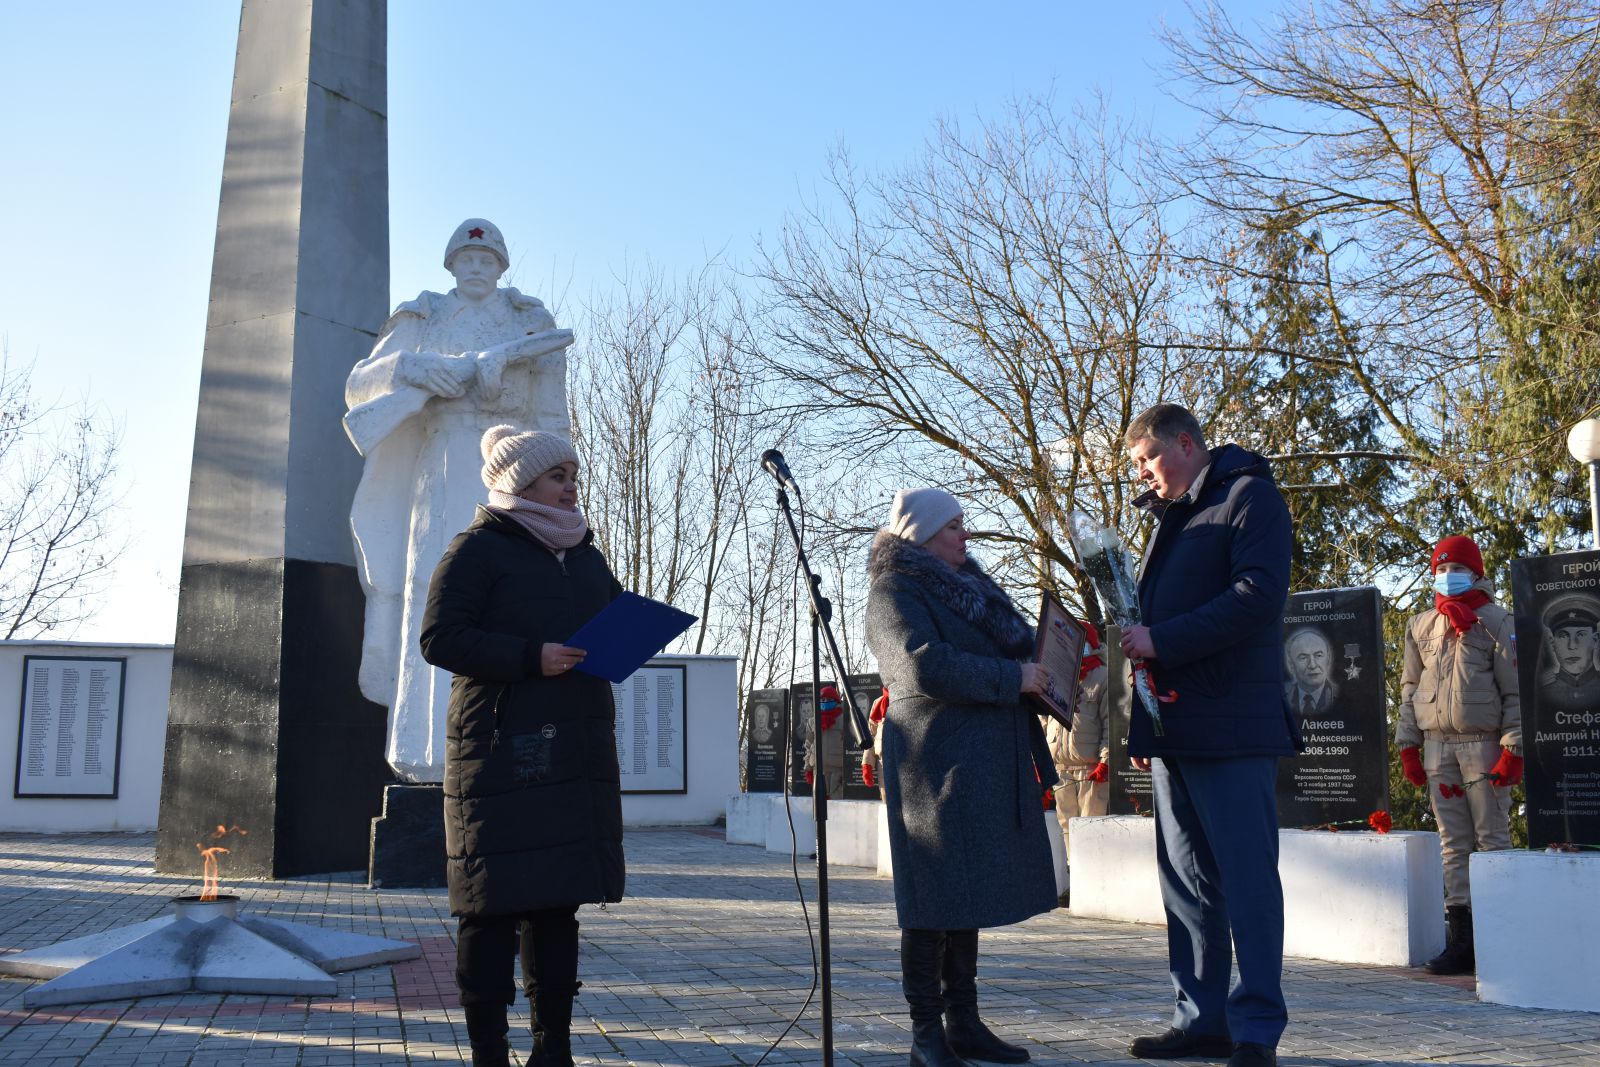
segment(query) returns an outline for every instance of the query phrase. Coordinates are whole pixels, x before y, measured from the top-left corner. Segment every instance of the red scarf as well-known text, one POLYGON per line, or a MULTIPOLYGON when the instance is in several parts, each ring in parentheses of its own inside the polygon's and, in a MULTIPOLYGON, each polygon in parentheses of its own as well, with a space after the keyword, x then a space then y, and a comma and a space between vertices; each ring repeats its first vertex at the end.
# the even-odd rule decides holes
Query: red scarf
MULTIPOLYGON (((1091 653, 1083 657, 1080 664, 1080 682, 1084 680, 1090 672, 1104 665, 1104 659, 1098 655, 1091 653)), ((1101 649, 1101 638, 1093 624, 1086 621, 1084 625, 1086 632, 1086 639, 1092 649, 1101 649)))
POLYGON ((1477 609, 1491 602, 1491 597, 1481 589, 1471 589, 1451 598, 1435 592, 1435 609, 1445 615, 1458 636, 1467 633, 1478 621, 1477 609))

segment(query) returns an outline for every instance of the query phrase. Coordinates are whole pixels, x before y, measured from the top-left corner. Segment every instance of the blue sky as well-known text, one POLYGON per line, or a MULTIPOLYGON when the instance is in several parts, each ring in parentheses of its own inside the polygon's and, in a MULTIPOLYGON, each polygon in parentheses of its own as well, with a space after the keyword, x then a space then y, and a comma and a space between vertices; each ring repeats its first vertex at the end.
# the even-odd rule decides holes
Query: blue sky
MULTIPOLYGON (((865 168, 892 168, 914 156, 938 119, 997 115, 1012 97, 1051 93, 1063 108, 1103 90, 1115 109, 1175 130, 1187 117, 1159 91, 1161 54, 1152 32, 1162 18, 1187 21, 1181 4, 1032 2, 954 3, 581 3, 390 1, 389 79, 391 303, 450 284, 440 264, 443 242, 462 217, 487 216, 503 228, 515 259, 508 280, 567 311, 631 264, 690 272, 718 253, 735 263, 748 257, 758 234, 775 235, 786 213, 816 192, 829 150, 842 146, 865 168)), ((14 361, 33 361, 38 392, 68 405, 84 397, 123 428, 124 525, 134 541, 99 612, 74 635, 83 640, 171 641, 209 275, 239 10, 228 0, 92 1, 85 3, 0 5, 0 138, 8 159, 0 171, 0 328, 14 361)), ((1245 17, 1266 3, 1228 5, 1245 17)))

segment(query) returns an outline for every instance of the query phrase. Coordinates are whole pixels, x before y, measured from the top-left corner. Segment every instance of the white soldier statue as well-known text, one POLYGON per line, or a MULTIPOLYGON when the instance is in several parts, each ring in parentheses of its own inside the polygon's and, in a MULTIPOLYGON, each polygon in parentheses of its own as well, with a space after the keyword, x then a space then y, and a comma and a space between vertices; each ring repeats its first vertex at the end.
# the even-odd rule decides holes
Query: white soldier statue
POLYGON ((359 570, 367 600, 360 684, 364 696, 390 708, 385 758, 403 781, 441 782, 450 676, 425 663, 419 652, 419 633, 431 574, 452 537, 468 525, 482 496, 480 438, 491 425, 505 423, 567 435, 570 431, 566 400, 564 349, 574 341, 571 331, 558 329, 543 302, 496 283, 510 264, 501 231, 485 219, 468 219, 455 230, 445 250, 444 265, 457 283, 447 295, 426 291, 399 306, 384 325, 372 353, 353 368, 346 383, 344 428, 366 461, 350 514, 359 570))

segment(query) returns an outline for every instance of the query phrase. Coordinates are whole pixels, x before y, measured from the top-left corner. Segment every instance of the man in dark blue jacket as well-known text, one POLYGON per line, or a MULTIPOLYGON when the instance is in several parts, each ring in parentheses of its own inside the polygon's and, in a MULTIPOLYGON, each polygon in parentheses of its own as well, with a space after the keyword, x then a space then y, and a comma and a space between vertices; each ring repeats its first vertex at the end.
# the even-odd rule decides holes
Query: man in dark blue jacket
POLYGON ((1163 1036, 1137 1038, 1129 1048, 1135 1058, 1229 1057, 1230 1067, 1272 1067, 1287 1013, 1281 990, 1283 923, 1275 784, 1278 758, 1295 752, 1299 742, 1283 702, 1282 630, 1293 538, 1290 517, 1263 457, 1230 444, 1208 449, 1195 416, 1180 406, 1162 403, 1137 416, 1124 436, 1129 455, 1148 491, 1136 503, 1158 517, 1138 581, 1143 625, 1128 628, 1121 640, 1125 654, 1147 660, 1159 690, 1177 695, 1162 707, 1164 733, 1158 737, 1140 703, 1134 701, 1128 748, 1136 766, 1152 771, 1159 874, 1168 923, 1169 966, 1177 998, 1172 1026, 1163 1036), (1230 970, 1236 951, 1240 981, 1230 997, 1230 970))

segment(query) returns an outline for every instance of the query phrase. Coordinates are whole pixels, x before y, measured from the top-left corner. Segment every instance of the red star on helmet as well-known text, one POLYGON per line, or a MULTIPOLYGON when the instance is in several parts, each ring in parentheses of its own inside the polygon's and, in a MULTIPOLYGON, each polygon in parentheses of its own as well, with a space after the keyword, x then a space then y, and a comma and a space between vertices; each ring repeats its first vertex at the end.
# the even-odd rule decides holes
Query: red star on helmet
POLYGON ((477 239, 484 237, 484 231, 482 228, 474 227, 468 231, 469 238, 477 239))

